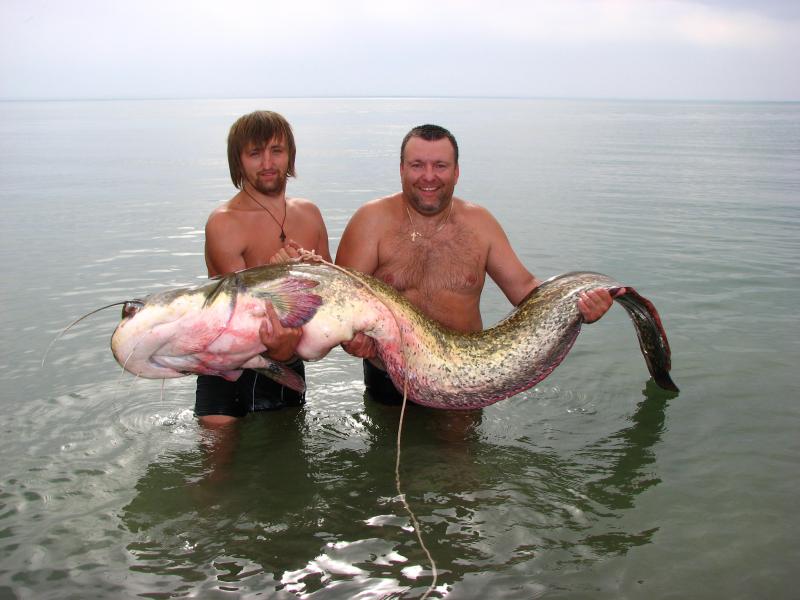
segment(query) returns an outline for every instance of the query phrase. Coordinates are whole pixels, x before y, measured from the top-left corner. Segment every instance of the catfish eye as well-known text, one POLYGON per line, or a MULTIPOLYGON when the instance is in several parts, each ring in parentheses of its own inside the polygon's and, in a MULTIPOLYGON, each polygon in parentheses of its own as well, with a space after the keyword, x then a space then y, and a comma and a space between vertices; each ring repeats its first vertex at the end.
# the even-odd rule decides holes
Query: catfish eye
POLYGON ((143 302, 139 300, 131 300, 124 303, 122 310, 122 320, 131 318, 141 310, 144 306, 143 302))

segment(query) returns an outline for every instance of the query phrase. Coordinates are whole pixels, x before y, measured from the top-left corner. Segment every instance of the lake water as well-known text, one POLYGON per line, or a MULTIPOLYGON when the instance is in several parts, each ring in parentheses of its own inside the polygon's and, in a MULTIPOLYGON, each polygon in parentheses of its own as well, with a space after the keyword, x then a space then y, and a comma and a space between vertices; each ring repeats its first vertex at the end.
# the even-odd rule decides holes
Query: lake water
MULTIPOLYGON (((572 270, 597 270, 634 287, 658 306, 671 342, 677 395, 661 391, 650 382, 630 321, 619 306, 583 331, 566 362, 534 389, 465 417, 417 407, 405 414, 400 471, 402 487, 440 574, 432 598, 795 598, 799 563, 800 414, 797 373, 800 363, 800 104, 450 99, 267 99, 256 100, 0 103, 0 247, 3 285, 0 289, 0 408, 4 416, 0 441, 0 598, 361 598, 422 597, 431 582, 431 568, 399 499, 393 475, 399 410, 364 402, 359 363, 338 349, 307 368, 309 391, 305 408, 246 418, 228 463, 210 464, 205 439, 193 418, 194 378, 150 382, 122 373, 108 349, 119 308, 90 317, 54 344, 42 369, 45 348, 70 321, 96 307, 204 278, 203 227, 209 211, 232 195, 225 153, 226 130, 239 115, 260 108, 278 110, 292 122, 300 151, 289 193, 316 200, 328 224, 333 252, 349 216, 362 202, 397 190, 400 138, 413 125, 433 121, 451 129, 461 145, 460 196, 487 206, 504 226, 521 259, 541 278, 572 270)), ((487 325, 511 309, 497 289, 488 285, 482 305, 487 325)))

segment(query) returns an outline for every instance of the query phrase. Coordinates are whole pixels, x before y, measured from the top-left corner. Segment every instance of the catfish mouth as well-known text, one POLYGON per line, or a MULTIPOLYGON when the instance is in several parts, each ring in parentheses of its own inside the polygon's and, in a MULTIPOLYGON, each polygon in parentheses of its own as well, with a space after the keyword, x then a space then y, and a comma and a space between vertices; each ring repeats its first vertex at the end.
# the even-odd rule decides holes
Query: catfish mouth
MULTIPOLYGON (((142 360, 144 369, 137 370, 139 375, 145 372, 151 373, 156 372, 163 378, 170 377, 171 378, 183 376, 187 374, 176 370, 169 366, 160 362, 157 355, 154 353, 142 360)), ((122 324, 131 320, 145 307, 145 301, 138 299, 124 301, 121 313, 122 324)), ((129 357, 123 364, 124 369, 129 359, 134 358, 137 343, 133 348, 129 357)))
POLYGON ((164 311, 159 303, 147 298, 143 300, 134 299, 124 302, 122 310, 122 318, 112 339, 112 351, 117 361, 124 369, 137 376, 153 379, 180 378, 188 375, 203 374, 220 374, 216 365, 206 364, 203 354, 209 346, 225 333, 230 318, 217 326, 210 327, 206 338, 199 344, 173 343, 176 337, 180 340, 185 333, 181 329, 185 315, 182 311, 172 312, 168 310, 164 311))
POLYGON ((112 336, 111 343, 112 352, 116 360, 124 369, 137 376, 156 379, 183 377, 186 373, 176 369, 166 361, 160 360, 159 353, 164 347, 165 343, 161 336, 153 334, 161 327, 172 325, 173 319, 152 324, 152 319, 148 317, 148 303, 146 298, 129 300, 122 303, 121 320, 112 336), (140 319, 145 319, 143 326, 140 319))
POLYGON ((158 350, 148 355, 141 348, 137 349, 138 344, 135 344, 129 351, 127 357, 121 352, 117 352, 112 346, 112 351, 119 364, 126 370, 138 377, 144 377, 152 379, 161 379, 182 377, 190 373, 186 371, 177 370, 165 360, 157 354, 158 350))
POLYGON ((174 378, 197 374, 192 369, 198 366, 195 361, 187 360, 185 356, 178 357, 174 356, 162 356, 154 354, 147 358, 147 363, 154 369, 158 370, 165 377, 170 377, 174 378))

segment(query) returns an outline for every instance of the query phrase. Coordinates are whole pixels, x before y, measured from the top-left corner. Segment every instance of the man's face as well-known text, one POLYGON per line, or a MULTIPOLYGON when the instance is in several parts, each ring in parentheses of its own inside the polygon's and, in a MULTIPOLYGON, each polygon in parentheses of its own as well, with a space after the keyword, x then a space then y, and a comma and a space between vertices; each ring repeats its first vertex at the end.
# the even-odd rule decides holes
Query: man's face
POLYGON ((265 143, 260 143, 249 142, 242 151, 240 158, 246 182, 259 192, 266 195, 279 195, 285 192, 289 162, 289 153, 288 148, 284 140, 277 138, 273 138, 265 143))
POLYGON ((433 141, 427 141, 418 137, 413 137, 407 142, 400 168, 403 196, 421 214, 434 215, 445 209, 451 201, 460 171, 455 163, 455 153, 451 142, 446 138, 433 141))

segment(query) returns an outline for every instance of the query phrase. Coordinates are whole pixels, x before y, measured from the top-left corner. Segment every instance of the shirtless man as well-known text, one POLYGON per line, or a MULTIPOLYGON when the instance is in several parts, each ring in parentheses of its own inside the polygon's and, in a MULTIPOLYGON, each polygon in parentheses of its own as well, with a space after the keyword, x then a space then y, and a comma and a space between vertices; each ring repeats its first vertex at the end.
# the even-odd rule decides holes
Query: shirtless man
MULTIPOLYGON (((258 111, 239 118, 232 126, 228 138, 228 161, 233 184, 240 191, 227 202, 212 212, 208 219, 205 230, 205 257, 209 277, 220 275, 297 256, 299 247, 311 250, 330 261, 327 230, 318 208, 308 200, 285 197, 287 178, 295 176, 295 143, 291 127, 281 115, 268 111, 258 111)), ((235 383, 215 376, 198 376, 195 413, 203 425, 213 427, 230 423, 249 412, 301 405, 304 401, 304 396, 250 370, 246 370, 235 383)), ((267 316, 260 329, 261 340, 269 357, 279 361, 291 361, 301 334, 300 328, 282 327, 273 308, 269 303, 266 307, 267 316)), ((288 365, 303 377, 304 371, 303 362, 299 358, 288 365)))
MULTIPOLYGON (((393 286, 426 315, 455 330, 466 332, 481 330, 483 326, 480 310, 480 297, 487 272, 514 306, 518 305, 541 281, 528 271, 514 252, 502 227, 485 208, 453 196, 459 174, 457 142, 449 131, 436 125, 422 125, 411 130, 402 141, 400 160, 402 192, 369 202, 357 210, 346 227, 337 251, 336 263, 374 276, 393 286)), ((377 358, 374 340, 360 333, 342 347, 351 354, 364 359, 365 384, 372 399, 394 404, 402 399, 377 358)), ((608 309, 613 301, 608 291, 600 290, 583 294, 577 303, 586 322, 597 321, 608 309)))

